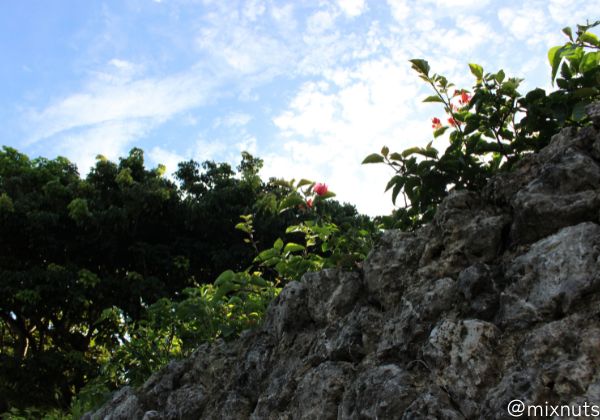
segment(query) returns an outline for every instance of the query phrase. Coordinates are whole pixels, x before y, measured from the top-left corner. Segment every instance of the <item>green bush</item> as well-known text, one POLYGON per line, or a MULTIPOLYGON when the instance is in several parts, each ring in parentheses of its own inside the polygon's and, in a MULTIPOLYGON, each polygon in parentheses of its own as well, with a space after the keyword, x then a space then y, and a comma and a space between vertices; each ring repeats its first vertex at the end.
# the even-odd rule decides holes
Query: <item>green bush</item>
POLYGON ((394 205, 400 195, 403 201, 402 207, 396 210, 393 217, 385 219, 386 225, 408 229, 415 228, 431 220, 438 205, 451 189, 480 190, 491 176, 500 171, 510 170, 524 154, 534 152, 547 145, 551 137, 564 127, 585 125, 589 122, 584 112, 584 107, 600 98, 600 44, 597 36, 589 31, 599 25, 600 21, 585 25, 578 25, 574 36, 571 28, 563 29, 569 40, 563 45, 550 49, 548 56, 552 70, 551 75, 558 89, 548 94, 542 89, 535 89, 523 95, 517 91, 522 79, 508 78, 502 69, 495 73, 485 73, 482 67, 476 64, 468 64, 476 82, 471 90, 457 88, 443 76, 431 72, 427 61, 420 59, 410 60, 412 67, 434 92, 423 101, 441 104, 446 115, 445 121, 437 117, 432 119, 433 137, 437 138, 449 132, 449 145, 442 153, 429 142, 425 147, 412 147, 401 152, 390 153, 388 147, 366 157, 362 163, 386 163, 396 172, 385 188, 391 190, 394 205))

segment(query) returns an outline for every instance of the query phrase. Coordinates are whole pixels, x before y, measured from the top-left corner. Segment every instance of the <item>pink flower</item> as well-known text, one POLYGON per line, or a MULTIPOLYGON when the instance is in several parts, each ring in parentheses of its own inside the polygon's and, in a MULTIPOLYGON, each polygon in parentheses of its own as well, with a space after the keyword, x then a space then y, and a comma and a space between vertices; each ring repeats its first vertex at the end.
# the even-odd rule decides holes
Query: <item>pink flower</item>
POLYGON ((325 195, 328 191, 328 188, 326 184, 322 183, 317 183, 314 187, 313 189, 316 194, 320 196, 321 196, 325 195))
POLYGON ((461 124, 459 123, 461 122, 456 121, 454 118, 450 117, 449 119, 448 117, 448 122, 451 126, 455 127, 461 124))
POLYGON ((442 127, 441 120, 439 118, 435 117, 433 118, 432 119, 432 128, 437 130, 438 129, 442 127))
POLYGON ((459 100, 459 104, 463 105, 463 106, 468 104, 470 102, 471 98, 471 97, 466 91, 462 91, 461 96, 461 97, 459 100))

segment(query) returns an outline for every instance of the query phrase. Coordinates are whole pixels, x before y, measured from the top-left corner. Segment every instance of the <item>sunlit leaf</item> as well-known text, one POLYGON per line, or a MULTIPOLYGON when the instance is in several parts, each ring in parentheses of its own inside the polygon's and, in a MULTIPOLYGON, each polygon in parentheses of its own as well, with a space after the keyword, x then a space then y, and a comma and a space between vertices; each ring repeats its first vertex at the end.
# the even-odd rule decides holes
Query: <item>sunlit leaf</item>
POLYGON ((283 247, 284 244, 282 239, 278 238, 274 243, 273 248, 274 248, 280 251, 283 247))
POLYGON ((438 96, 436 95, 432 95, 427 97, 422 101, 426 103, 429 102, 437 102, 441 103, 445 102, 438 96))
POLYGON ((375 153, 368 155, 362 162, 362 164, 376 163, 380 163, 384 161, 384 157, 382 155, 375 153))
POLYGON ((434 134, 434 138, 437 138, 444 134, 449 127, 447 126, 443 126, 435 130, 434 131, 433 136, 434 134))
POLYGON ((283 252, 286 253, 291 253, 295 252, 302 251, 306 248, 305 247, 299 244, 294 243, 290 242, 285 245, 283 252))
POLYGON ((479 80, 481 80, 483 77, 483 70, 482 66, 473 63, 469 63, 469 67, 472 74, 479 80))
POLYGON ((590 32, 585 32, 579 35, 579 39, 584 42, 588 43, 595 46, 600 46, 600 42, 597 36, 594 34, 590 32))

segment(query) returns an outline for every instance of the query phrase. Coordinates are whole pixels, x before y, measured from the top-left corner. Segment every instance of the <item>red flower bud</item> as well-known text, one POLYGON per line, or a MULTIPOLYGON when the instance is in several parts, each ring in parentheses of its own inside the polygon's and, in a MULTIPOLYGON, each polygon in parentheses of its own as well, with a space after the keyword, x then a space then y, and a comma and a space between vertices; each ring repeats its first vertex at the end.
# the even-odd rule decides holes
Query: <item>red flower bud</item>
POLYGON ((313 189, 316 194, 320 196, 321 196, 325 195, 328 191, 328 188, 326 184, 322 183, 317 183, 314 187, 313 189))
POLYGON ((308 199, 306 202, 306 204, 308 208, 312 208, 313 206, 313 201, 312 199, 308 199))
POLYGON ((433 118, 432 119, 432 128, 437 130, 438 129, 442 127, 442 125, 440 119, 436 117, 435 117, 433 118))

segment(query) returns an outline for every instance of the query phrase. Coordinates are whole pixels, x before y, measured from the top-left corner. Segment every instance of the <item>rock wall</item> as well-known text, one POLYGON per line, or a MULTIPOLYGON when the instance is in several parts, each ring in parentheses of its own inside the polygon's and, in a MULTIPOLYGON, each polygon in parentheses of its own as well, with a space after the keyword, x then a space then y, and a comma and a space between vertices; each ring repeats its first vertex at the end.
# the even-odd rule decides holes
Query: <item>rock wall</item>
POLYGON ((289 283, 271 306, 263 326, 229 343, 221 341, 201 346, 188 360, 176 361, 150 378, 140 389, 122 388, 106 406, 87 418, 130 419, 508 419, 507 403, 515 398, 531 404, 600 404, 600 105, 589 108, 597 126, 562 130, 544 150, 523 160, 515 171, 495 177, 481 193, 453 192, 440 207, 433 223, 415 232, 388 231, 364 263, 362 273, 346 273, 333 270, 307 274, 302 281, 289 283))

